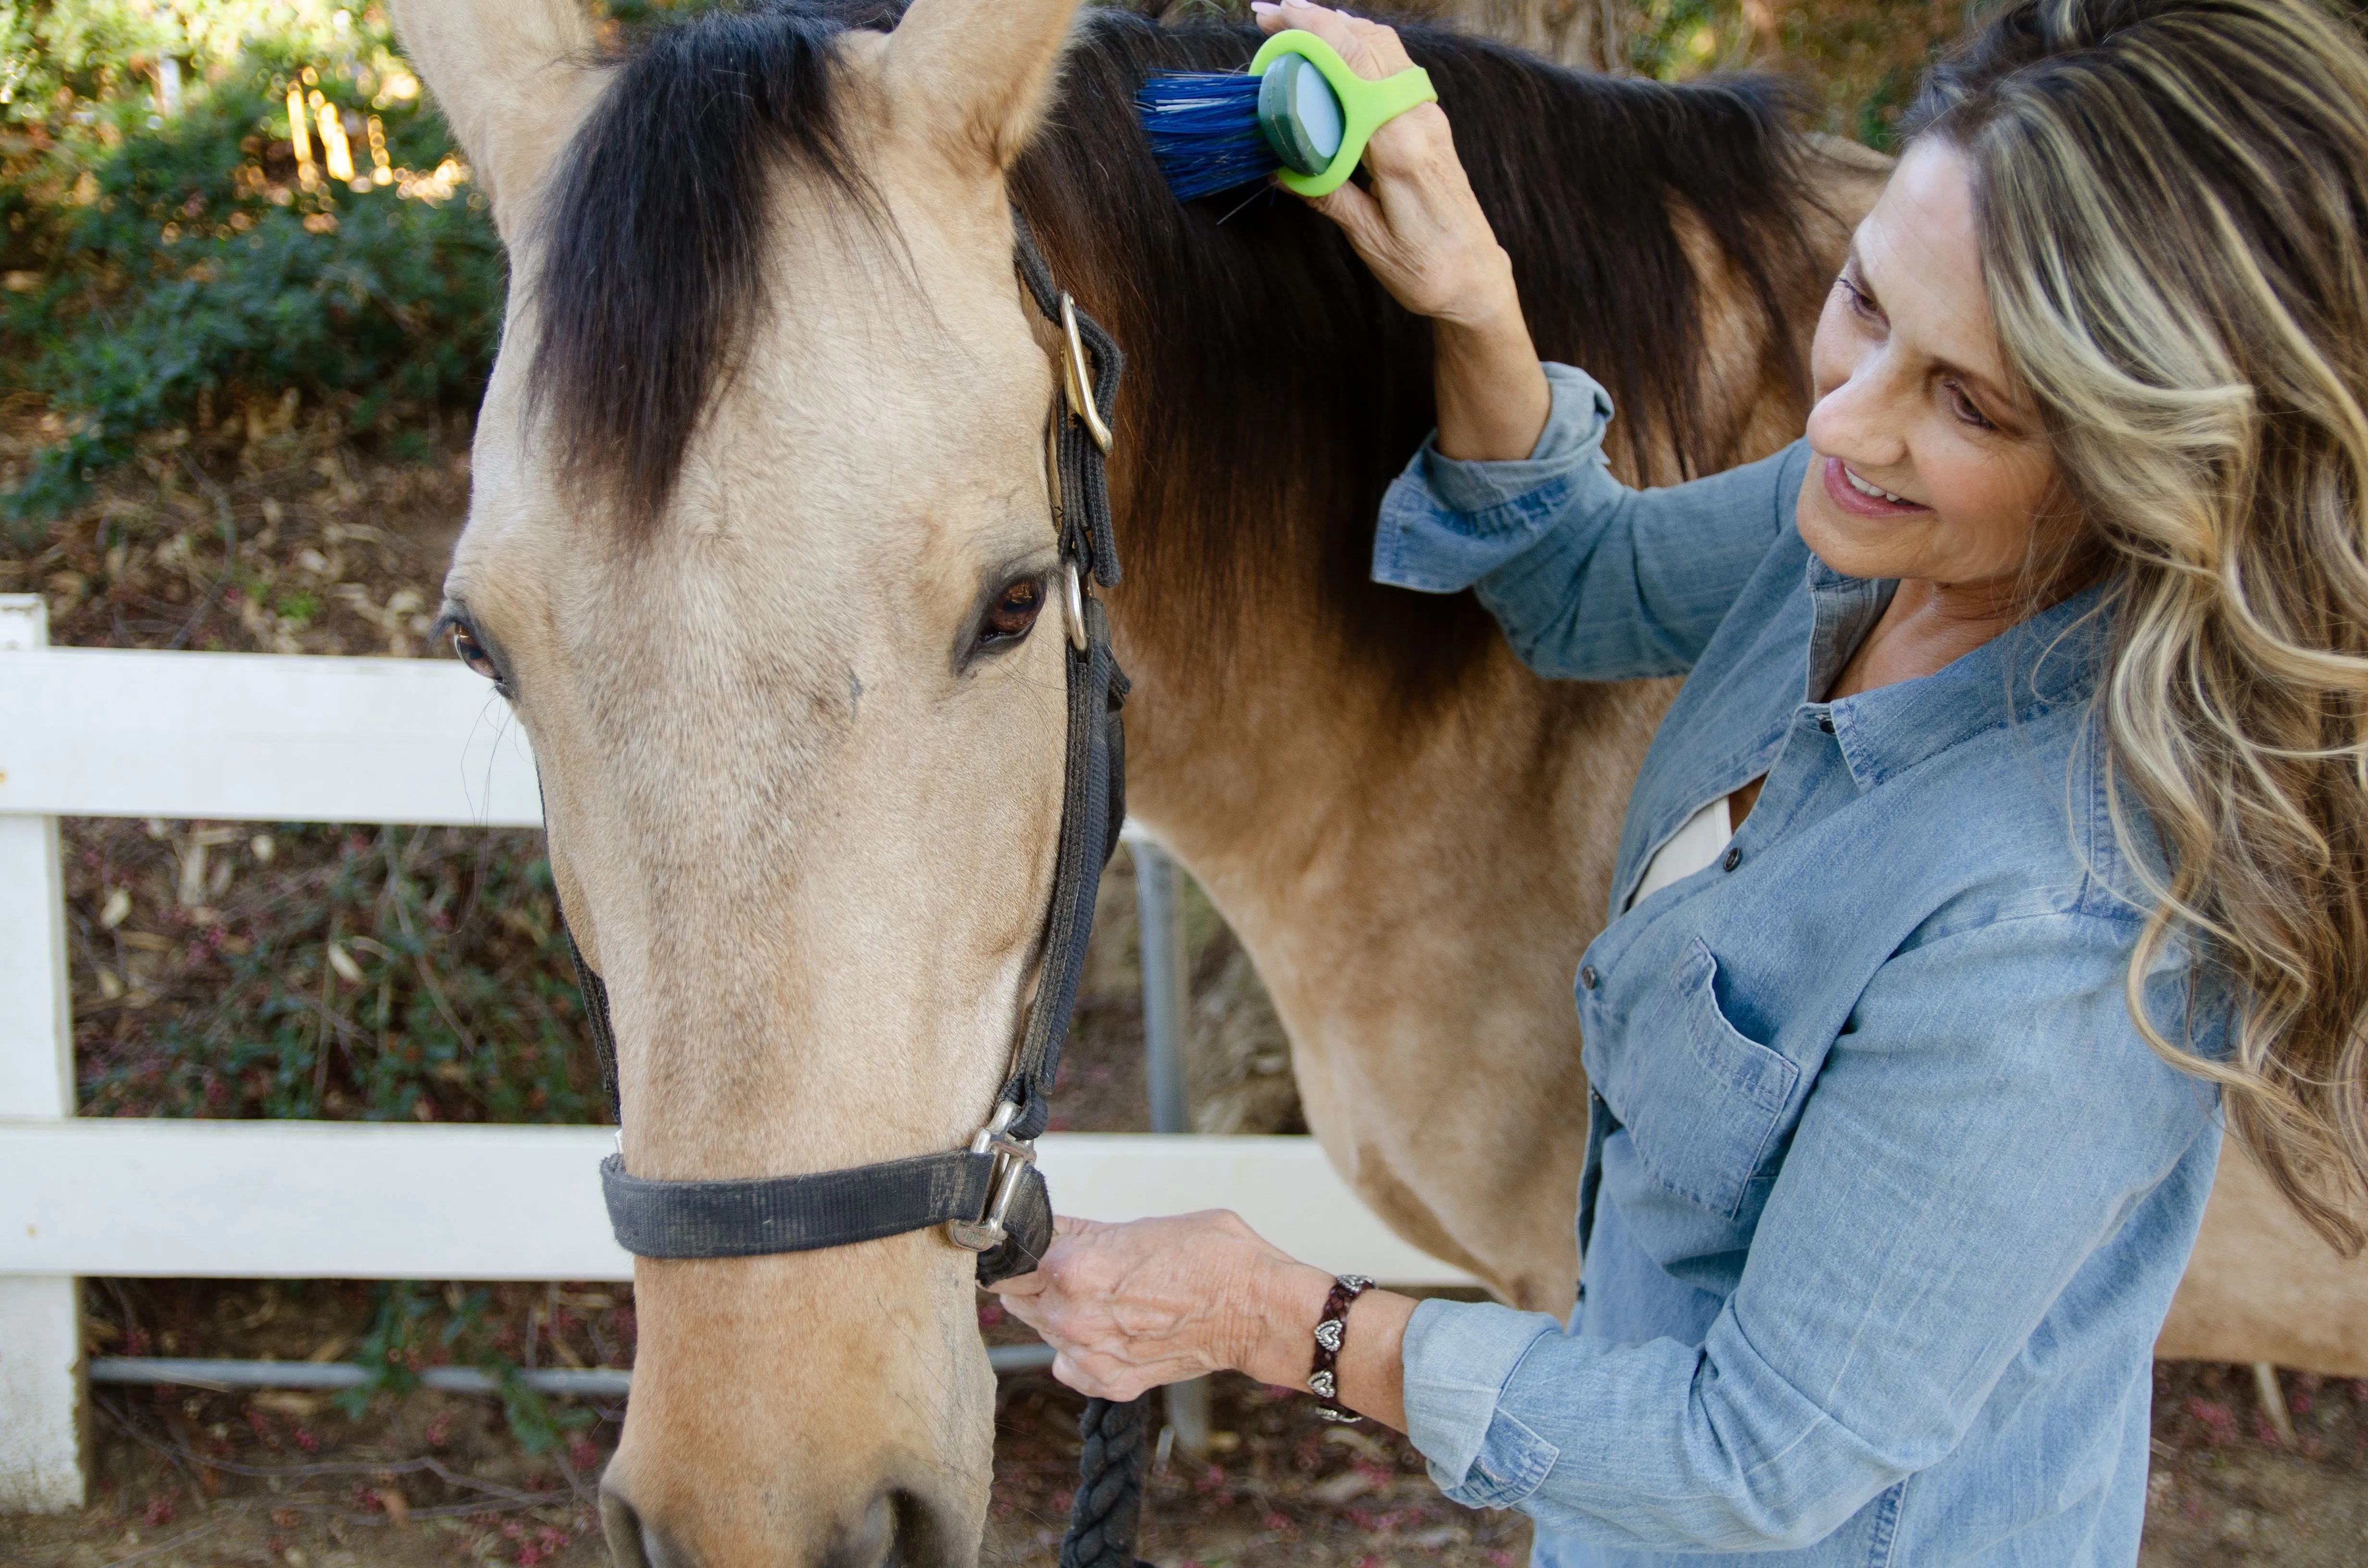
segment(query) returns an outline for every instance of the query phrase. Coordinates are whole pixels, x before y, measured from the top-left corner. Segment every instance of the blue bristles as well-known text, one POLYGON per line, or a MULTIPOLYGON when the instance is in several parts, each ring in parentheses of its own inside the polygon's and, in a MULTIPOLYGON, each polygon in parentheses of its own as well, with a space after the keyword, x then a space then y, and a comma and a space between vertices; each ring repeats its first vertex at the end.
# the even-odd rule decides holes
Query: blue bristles
POLYGON ((1150 75, 1136 96, 1137 113, 1161 172, 1178 201, 1188 201, 1263 180, 1282 165, 1259 128, 1257 114, 1260 80, 1247 74, 1159 73, 1150 75))

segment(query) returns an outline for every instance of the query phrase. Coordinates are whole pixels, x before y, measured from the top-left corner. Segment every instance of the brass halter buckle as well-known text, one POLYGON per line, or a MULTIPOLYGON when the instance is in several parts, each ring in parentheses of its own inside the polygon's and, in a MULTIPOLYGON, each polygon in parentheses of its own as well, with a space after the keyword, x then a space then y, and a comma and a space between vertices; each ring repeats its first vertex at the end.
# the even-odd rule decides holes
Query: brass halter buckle
POLYGON ((1019 1188, 1021 1174, 1035 1163, 1034 1142, 1013 1139, 1004 1134, 1020 1108, 1011 1101, 999 1102, 989 1122, 975 1132, 969 1148, 973 1154, 993 1153, 995 1161, 983 1216, 977 1221, 950 1221, 946 1227, 948 1237, 955 1245, 974 1253, 988 1252, 1008 1239, 1008 1214, 1019 1188))
POLYGON ((1063 373, 1066 401, 1104 456, 1110 454, 1114 435, 1096 406, 1092 381, 1088 373, 1074 298, 1064 290, 1061 297, 1061 322, 1063 332, 1063 373))

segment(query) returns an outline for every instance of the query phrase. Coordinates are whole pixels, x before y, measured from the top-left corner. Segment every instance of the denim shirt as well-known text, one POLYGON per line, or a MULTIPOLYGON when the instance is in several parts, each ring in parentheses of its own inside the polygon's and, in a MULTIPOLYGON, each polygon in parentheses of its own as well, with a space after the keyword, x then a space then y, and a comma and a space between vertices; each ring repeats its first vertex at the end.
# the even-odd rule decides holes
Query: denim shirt
MULTIPOLYGON (((2136 1559, 2146 1498, 2152 1346, 2193 1243, 2220 1150, 2215 1095, 2150 1051, 2127 1014, 2123 984, 2143 911, 2110 828, 2091 699, 2104 642, 2095 589, 2055 607, 1929 676, 1822 701, 1894 585, 1841 575, 1811 553, 1793 527, 1806 443, 1727 473, 1655 492, 1627 490, 1600 459, 1609 398, 1580 372, 1550 365, 1554 413, 1529 461, 1455 463, 1426 445, 1384 498, 1373 558, 1377 580, 1430 593, 1475 586, 1520 657, 1543 676, 1602 680, 1687 674, 1631 796, 1606 929, 1585 950, 1576 990, 1591 1090, 1579 1219, 1583 1291, 1571 1324, 1494 1304, 1422 1302, 1403 1349, 1408 1433, 1451 1497, 1532 1514, 1540 1563, 1634 1566, 1713 1551, 1767 1564, 2127 1565, 2136 1559), (1653 853, 1701 806, 1764 774, 1765 788, 1720 861, 1625 908, 1653 853)), ((2179 965, 2148 976, 2149 1006, 2169 1035, 2213 1048, 2225 1011, 2191 999, 2179 965)))

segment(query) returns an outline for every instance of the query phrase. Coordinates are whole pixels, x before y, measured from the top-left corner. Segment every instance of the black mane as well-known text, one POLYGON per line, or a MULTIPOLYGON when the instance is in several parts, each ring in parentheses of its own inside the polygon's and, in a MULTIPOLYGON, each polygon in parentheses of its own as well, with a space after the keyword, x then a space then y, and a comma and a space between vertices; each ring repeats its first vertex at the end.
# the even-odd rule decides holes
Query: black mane
MULTIPOLYGON (((1240 68, 1258 38, 1245 25, 1167 26, 1121 9, 1099 8, 1079 30, 1047 122, 1015 172, 1012 189, 1063 281, 1111 328, 1131 358, 1121 424, 1142 435, 1121 457, 1122 547, 1183 593, 1215 604, 1282 553, 1319 561, 1326 582, 1370 604, 1363 561, 1381 490, 1432 422, 1428 327, 1390 301, 1328 222, 1285 196, 1216 198, 1186 207, 1171 199, 1135 124, 1132 96, 1146 70, 1240 68)), ((552 209, 536 289, 542 323, 533 381, 568 451, 649 519, 664 504, 699 418, 728 372, 735 335, 763 301, 770 181, 787 161, 838 186, 853 211, 884 222, 842 128, 833 38, 848 26, 893 19, 871 10, 775 0, 758 11, 718 12, 658 32, 632 54, 578 135, 552 209)), ((1677 213, 1690 212, 1756 296, 1782 360, 1798 362, 1783 309, 1816 281, 1782 89, 1760 78, 1679 87, 1577 73, 1433 27, 1401 29, 1438 85, 1474 185, 1513 260, 1541 352, 1585 366, 1613 392, 1632 470, 1666 479, 1736 461, 1729 412, 1699 407, 1702 291, 1680 244, 1677 213)))
MULTIPOLYGON (((1440 598, 1375 587, 1369 579, 1373 525, 1383 491, 1434 423, 1429 327, 1390 300, 1330 222, 1283 194, 1174 202, 1134 122, 1132 97, 1148 69, 1238 70, 1259 41, 1247 26, 1168 26, 1108 7, 1096 10, 1069 55, 1049 119, 1018 168, 1012 188, 1056 272, 1115 335, 1129 358, 1118 472, 1121 554, 1156 582, 1156 603, 1130 607, 1137 624, 1153 615, 1222 662, 1232 614, 1274 601, 1277 582, 1309 583, 1338 654, 1382 671, 1405 700, 1448 694, 1495 631, 1469 595, 1440 598)), ((1511 256, 1530 326, 1543 357, 1586 367, 1615 397, 1611 453, 1647 483, 1719 471, 1742 460, 1735 409, 1702 406, 1704 288, 1689 262, 1677 224, 1689 213, 1722 254, 1764 324, 1777 376, 1805 393, 1804 357, 1788 323, 1828 281, 1801 223, 1808 206, 1785 86, 1755 76, 1680 86, 1582 73, 1433 26, 1399 25, 1413 57, 1431 73, 1477 194, 1511 256)))

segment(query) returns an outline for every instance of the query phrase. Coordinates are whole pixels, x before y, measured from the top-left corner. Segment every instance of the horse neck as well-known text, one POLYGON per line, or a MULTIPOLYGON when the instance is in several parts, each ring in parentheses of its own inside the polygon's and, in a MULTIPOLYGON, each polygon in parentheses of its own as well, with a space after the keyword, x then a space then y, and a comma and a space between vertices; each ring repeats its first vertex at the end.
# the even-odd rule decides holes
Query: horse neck
MULTIPOLYGON (((1127 118, 1145 65, 1239 66, 1247 40, 1186 40, 1121 19, 1098 23, 1072 56, 1050 131, 1021 166, 1014 189, 1057 272, 1129 353, 1112 485, 1126 578, 1110 596, 1120 653, 1136 684, 1127 710, 1130 805, 1189 865, 1248 947, 1289 1033, 1303 1105, 1335 1163, 1398 1232, 1531 1307, 1566 1307, 1575 1270, 1566 1208, 1582 1150, 1568 1109, 1585 1097, 1567 986, 1579 950, 1604 919, 1622 806, 1670 687, 1543 681, 1520 665, 1472 596, 1417 596, 1369 581, 1372 526, 1383 491, 1433 422, 1429 329, 1390 302, 1326 222, 1291 199, 1259 196, 1231 218, 1171 202, 1127 118)), ((1796 179, 1790 144, 1746 98, 1588 82, 1484 45, 1417 35, 1481 197, 1510 254, 1542 352, 1590 369, 1612 388, 1625 416, 1611 456, 1624 478, 1663 483, 1759 455, 1798 434, 1804 406, 1797 353, 1843 232, 1796 179)))
MULTIPOLYGON (((1380 588, 1368 580, 1372 522, 1383 488, 1433 422, 1429 331, 1389 300, 1327 222, 1289 197, 1253 193, 1237 211, 1173 202, 1132 124, 1132 96, 1146 69, 1237 65, 1251 47, 1247 30, 1173 30, 1106 15, 1070 54, 1062 102, 1014 185, 1059 277, 1112 329, 1130 358, 1113 480, 1127 577, 1111 606, 1140 694, 1128 712, 1136 809, 1202 869, 1268 848, 1275 832, 1316 839, 1436 795, 1434 768, 1505 797, 1474 768, 1501 767, 1535 784, 1609 699, 1550 688, 1515 667, 1476 602, 1380 588)), ((1791 142, 1748 93, 1606 83, 1451 34, 1411 34, 1457 120, 1458 142, 1514 265, 1543 352, 1587 365, 1611 386, 1626 414, 1611 455, 1626 476, 1660 482, 1724 467, 1797 434, 1801 405, 1797 347, 1824 247, 1808 235, 1791 142)), ((1615 826, 1622 788, 1599 813, 1615 826)))

